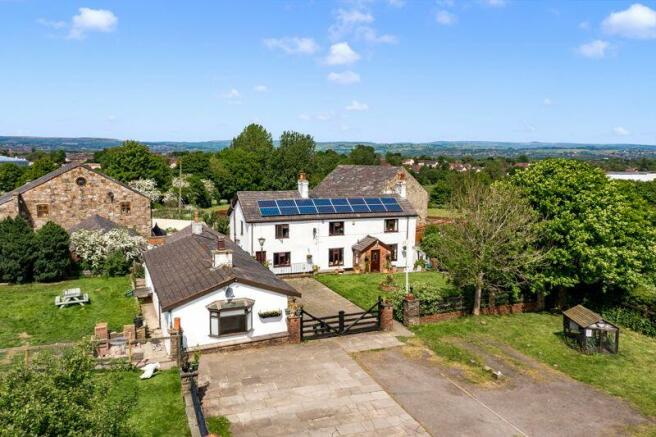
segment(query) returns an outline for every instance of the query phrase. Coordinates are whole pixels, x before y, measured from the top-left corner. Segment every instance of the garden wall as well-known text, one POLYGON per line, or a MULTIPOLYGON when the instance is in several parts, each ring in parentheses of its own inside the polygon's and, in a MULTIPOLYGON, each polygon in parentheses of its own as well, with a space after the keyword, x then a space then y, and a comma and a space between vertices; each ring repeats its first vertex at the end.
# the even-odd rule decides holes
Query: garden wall
MULTIPOLYGON (((493 314, 502 315, 519 313, 537 311, 541 308, 538 302, 527 302, 525 303, 520 303, 501 305, 494 307, 485 307, 481 308, 481 314, 493 314)), ((460 310, 427 315, 419 316, 419 323, 422 324, 450 320, 466 316, 471 314, 471 311, 460 310)))

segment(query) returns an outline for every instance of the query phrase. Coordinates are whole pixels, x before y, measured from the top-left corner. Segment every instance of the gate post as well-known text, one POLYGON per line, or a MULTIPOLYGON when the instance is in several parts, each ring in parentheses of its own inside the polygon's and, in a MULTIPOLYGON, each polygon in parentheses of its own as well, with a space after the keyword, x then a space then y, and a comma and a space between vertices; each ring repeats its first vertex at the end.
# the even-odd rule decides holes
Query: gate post
POLYGON ((345 312, 342 310, 343 311, 339 311, 338 315, 339 319, 339 324, 338 333, 341 334, 344 332, 344 327, 345 323, 344 320, 345 316, 345 312))
POLYGON ((403 324, 406 326, 412 326, 420 324, 420 303, 415 298, 412 294, 408 294, 404 299, 403 304, 403 324))
POLYGON ((392 331, 393 327, 393 308, 391 304, 386 302, 381 302, 379 306, 380 309, 379 314, 379 329, 383 331, 392 331))
POLYGON ((300 317, 294 312, 290 312, 287 318, 288 334, 288 339, 289 343, 296 344, 300 343, 303 340, 302 335, 302 317, 303 313, 301 309, 300 313, 300 317))

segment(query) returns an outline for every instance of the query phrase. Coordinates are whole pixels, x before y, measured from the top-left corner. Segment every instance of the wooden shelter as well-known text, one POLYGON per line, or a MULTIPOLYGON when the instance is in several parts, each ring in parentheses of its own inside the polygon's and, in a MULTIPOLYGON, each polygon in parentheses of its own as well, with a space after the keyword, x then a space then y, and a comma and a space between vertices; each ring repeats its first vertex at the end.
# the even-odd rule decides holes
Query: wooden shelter
POLYGON ((578 305, 563 312, 563 328, 565 335, 576 340, 582 351, 589 352, 604 352, 617 353, 619 341, 619 328, 613 324, 603 319, 602 316, 581 305, 578 305))

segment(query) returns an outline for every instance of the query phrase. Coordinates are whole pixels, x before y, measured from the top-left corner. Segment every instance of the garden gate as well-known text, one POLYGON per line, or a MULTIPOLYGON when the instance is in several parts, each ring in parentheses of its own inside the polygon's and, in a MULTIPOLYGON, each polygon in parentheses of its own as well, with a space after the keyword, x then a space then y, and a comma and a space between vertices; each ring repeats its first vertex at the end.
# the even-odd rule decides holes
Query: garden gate
POLYGON ((347 313, 340 311, 337 315, 322 317, 316 317, 309 313, 303 309, 301 311, 301 341, 306 340, 324 338, 380 330, 381 324, 381 313, 383 300, 379 297, 377 302, 366 311, 361 312, 347 313))

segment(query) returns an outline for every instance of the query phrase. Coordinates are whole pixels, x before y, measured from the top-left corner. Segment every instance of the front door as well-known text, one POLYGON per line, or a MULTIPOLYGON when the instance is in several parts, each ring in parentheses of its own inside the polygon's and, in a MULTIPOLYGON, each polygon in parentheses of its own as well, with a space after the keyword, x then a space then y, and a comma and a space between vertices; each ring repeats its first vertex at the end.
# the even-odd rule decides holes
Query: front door
POLYGON ((371 272, 380 272, 380 250, 376 249, 378 250, 372 250, 371 253, 371 272))

